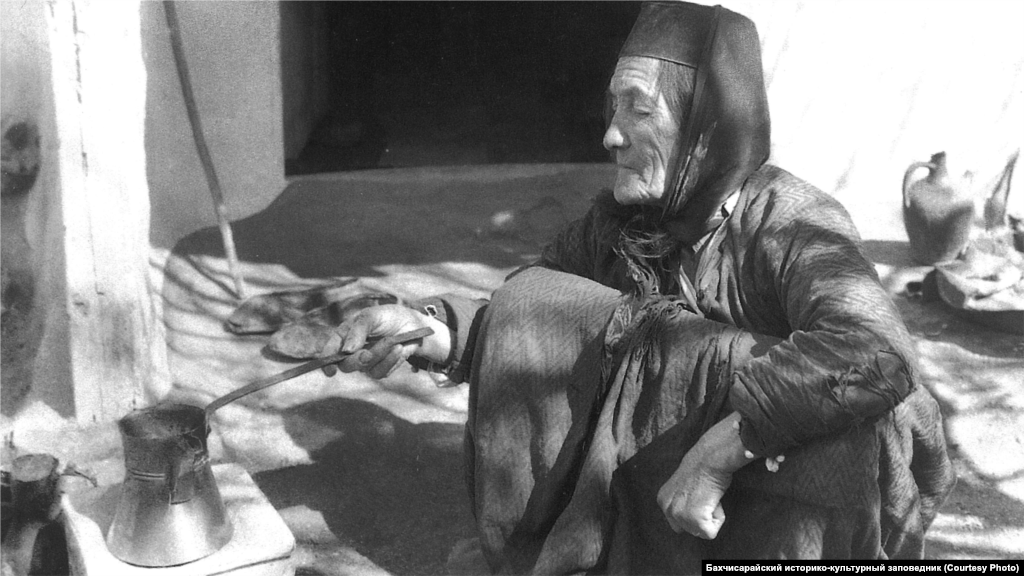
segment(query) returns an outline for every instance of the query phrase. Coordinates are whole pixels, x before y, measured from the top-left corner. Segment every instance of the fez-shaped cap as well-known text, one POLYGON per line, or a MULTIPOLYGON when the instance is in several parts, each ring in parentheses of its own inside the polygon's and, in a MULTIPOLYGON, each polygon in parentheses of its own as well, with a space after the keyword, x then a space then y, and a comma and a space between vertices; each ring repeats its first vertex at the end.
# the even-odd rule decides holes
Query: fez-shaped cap
POLYGON ((670 184, 664 207, 665 216, 684 239, 694 241, 715 226, 714 218, 728 197, 767 160, 770 150, 770 124, 758 36, 753 22, 746 17, 721 7, 670 1, 645 3, 620 53, 619 58, 636 56, 656 58, 696 69, 694 92, 680 128, 681 152, 669 180, 670 184))

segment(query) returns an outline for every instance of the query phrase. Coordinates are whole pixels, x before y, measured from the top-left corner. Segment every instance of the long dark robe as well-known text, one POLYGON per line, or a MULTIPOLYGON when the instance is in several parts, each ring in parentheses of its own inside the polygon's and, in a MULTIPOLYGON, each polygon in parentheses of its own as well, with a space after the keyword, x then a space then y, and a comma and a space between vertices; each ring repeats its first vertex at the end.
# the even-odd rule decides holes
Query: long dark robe
POLYGON ((486 305, 442 297, 455 337, 456 370, 472 383, 466 451, 469 487, 485 553, 494 571, 546 574, 596 572, 649 574, 697 572, 700 558, 840 558, 921 557, 924 532, 953 482, 936 402, 915 380, 913 350, 906 330, 871 266, 860 254, 857 234, 844 210, 835 201, 777 168, 766 166, 747 179, 733 214, 694 255, 697 310, 674 298, 672 278, 660 278, 658 291, 637 297, 635 271, 618 250, 622 221, 599 205, 549 246, 540 264, 513 276, 486 305), (656 493, 703 431, 733 409, 742 413, 744 445, 759 454, 786 454, 786 460, 774 475, 757 462, 738 471, 723 503, 728 518, 719 536, 710 543, 672 532, 656 504, 656 493))

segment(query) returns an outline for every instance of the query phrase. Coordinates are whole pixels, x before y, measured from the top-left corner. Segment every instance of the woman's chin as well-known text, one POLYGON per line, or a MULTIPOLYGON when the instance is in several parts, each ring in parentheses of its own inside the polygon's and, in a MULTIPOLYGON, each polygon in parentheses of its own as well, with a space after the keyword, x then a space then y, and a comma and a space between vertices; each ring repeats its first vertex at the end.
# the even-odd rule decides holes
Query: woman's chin
POLYGON ((658 204, 659 200, 651 196, 646 190, 629 187, 622 187, 616 186, 614 190, 614 197, 617 202, 622 205, 654 205, 658 204))

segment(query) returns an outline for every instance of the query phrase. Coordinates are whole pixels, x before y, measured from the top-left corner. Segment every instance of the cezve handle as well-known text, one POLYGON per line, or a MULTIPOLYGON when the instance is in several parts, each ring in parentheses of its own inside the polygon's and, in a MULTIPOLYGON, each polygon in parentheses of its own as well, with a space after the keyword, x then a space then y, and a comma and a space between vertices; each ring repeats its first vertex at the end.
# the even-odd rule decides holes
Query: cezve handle
MULTIPOLYGON (((216 410, 228 403, 247 395, 284 381, 337 362, 341 361, 352 353, 338 352, 337 354, 309 361, 301 365, 272 376, 259 380, 231 392, 212 401, 205 409, 207 418, 216 410)), ((427 327, 414 330, 386 337, 373 344, 371 350, 375 351, 389 348, 395 345, 405 343, 434 334, 432 329, 427 327)))

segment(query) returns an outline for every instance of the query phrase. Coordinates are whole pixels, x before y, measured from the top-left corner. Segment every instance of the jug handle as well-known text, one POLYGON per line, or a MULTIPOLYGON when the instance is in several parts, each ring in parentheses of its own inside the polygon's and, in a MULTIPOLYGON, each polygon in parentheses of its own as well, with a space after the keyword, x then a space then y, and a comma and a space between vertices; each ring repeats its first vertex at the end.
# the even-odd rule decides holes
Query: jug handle
POLYGON ((938 167, 933 163, 927 162, 913 162, 907 169, 904 174, 902 191, 904 208, 910 208, 910 201, 907 192, 910 185, 910 180, 914 172, 920 168, 927 167, 931 171, 937 170, 938 167))

